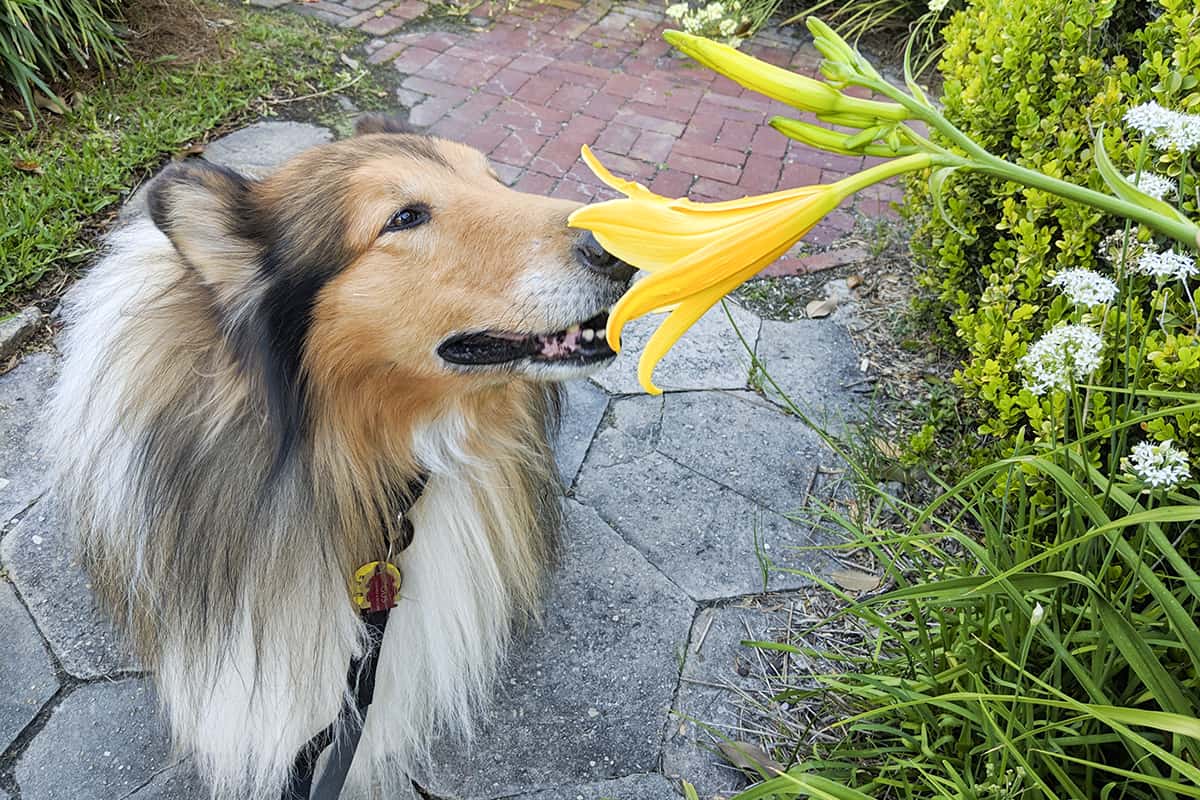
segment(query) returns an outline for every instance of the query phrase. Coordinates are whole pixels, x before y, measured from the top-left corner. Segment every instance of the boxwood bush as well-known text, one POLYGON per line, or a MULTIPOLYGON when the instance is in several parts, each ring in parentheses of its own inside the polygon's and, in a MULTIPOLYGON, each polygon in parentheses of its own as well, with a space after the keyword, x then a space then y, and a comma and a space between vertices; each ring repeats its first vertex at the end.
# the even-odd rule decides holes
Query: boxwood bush
MULTIPOLYGON (((944 113, 953 123, 992 152, 1037 170, 1103 190, 1093 159, 1093 136, 1103 127, 1107 152, 1122 173, 1132 173, 1144 153, 1143 169, 1172 177, 1180 189, 1173 201, 1194 219, 1198 214, 1197 156, 1143 149, 1140 135, 1124 126, 1123 114, 1135 105, 1153 100, 1172 110, 1200 113, 1200 9, 1194 0, 1156 0, 1152 3, 1105 0, 974 0, 946 27, 946 48, 939 66, 944 82, 944 113)), ((1111 275, 1117 270, 1101 242, 1126 230, 1122 221, 1042 192, 980 175, 957 173, 944 184, 940 214, 926 182, 915 179, 910 185, 910 208, 918 222, 912 246, 925 267, 923 311, 966 352, 956 380, 964 393, 982 406, 980 433, 999 443, 1062 438, 1064 393, 1037 396, 1025 387, 1017 363, 1033 340, 1061 321, 1077 321, 1078 314, 1049 282, 1062 269, 1087 268, 1111 275)), ((1106 359, 1093 382, 1130 389, 1185 390, 1200 386, 1200 345, 1193 306, 1182 284, 1158 288, 1148 277, 1127 280, 1118 307, 1089 323, 1105 329, 1106 359)), ((1140 394, 1127 409, 1129 394, 1095 393, 1087 423, 1095 430, 1158 406, 1161 401, 1140 394)), ((1200 414, 1180 412, 1142 425, 1156 439, 1175 439, 1193 453, 1200 452, 1200 414)), ((1129 231, 1149 244, 1147 234, 1129 231)))

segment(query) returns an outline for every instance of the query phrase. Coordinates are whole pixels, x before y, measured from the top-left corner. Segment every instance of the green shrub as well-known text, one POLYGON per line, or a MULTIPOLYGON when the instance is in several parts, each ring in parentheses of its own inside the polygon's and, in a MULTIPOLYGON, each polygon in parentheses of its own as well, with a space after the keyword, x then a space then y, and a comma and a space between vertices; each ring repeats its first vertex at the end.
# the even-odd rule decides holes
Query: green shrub
POLYGON ((112 24, 119 11, 119 0, 0 0, 0 82, 18 94, 30 112, 34 113, 34 91, 39 90, 49 97, 54 96, 49 84, 72 69, 109 65, 123 52, 122 42, 112 24))
MULTIPOLYGON (((1124 222, 1042 192, 981 175, 958 173, 946 181, 938 214, 927 183, 912 181, 909 197, 921 220, 913 240, 914 250, 927 267, 922 279, 929 296, 923 309, 931 320, 944 320, 966 356, 956 382, 982 408, 980 433, 1004 444, 1019 436, 1049 442, 1062 435, 1064 408, 1062 392, 1039 397, 1027 389, 1017 364, 1033 340, 1060 322, 1078 321, 1078 312, 1047 283, 1065 268, 1088 268, 1124 276, 1121 306, 1087 323, 1104 328, 1106 358, 1093 382, 1139 389, 1185 390, 1200 384, 1200 348, 1191 301, 1178 282, 1162 288, 1103 257, 1102 239, 1124 230, 1124 222)), ((1143 170, 1168 175, 1180 185, 1180 207, 1192 218, 1198 217, 1198 160, 1142 149, 1140 135, 1126 130, 1122 118, 1128 108, 1153 99, 1170 110, 1200 112, 1200 14, 1194 0, 1161 0, 1158 6, 1112 0, 976 0, 949 23, 942 62, 944 115, 989 151, 1028 167, 1102 190, 1104 184, 1094 167, 1092 137, 1103 125, 1107 152, 1122 173, 1134 173, 1144 152, 1143 170)), ((1153 397, 1096 393, 1088 420, 1094 429, 1162 404, 1153 397)), ((1178 439, 1189 451, 1200 452, 1200 418, 1190 411, 1161 418, 1144 426, 1154 437, 1178 439)), ((1112 469, 1119 454, 1114 447, 1106 455, 1112 469)))

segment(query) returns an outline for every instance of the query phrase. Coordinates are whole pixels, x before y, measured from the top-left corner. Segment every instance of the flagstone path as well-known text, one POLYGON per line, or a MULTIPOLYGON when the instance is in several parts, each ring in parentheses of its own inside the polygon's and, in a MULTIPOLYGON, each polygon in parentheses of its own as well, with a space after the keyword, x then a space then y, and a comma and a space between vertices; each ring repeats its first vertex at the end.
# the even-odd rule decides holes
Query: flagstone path
MULTIPOLYGON (((433 797, 460 800, 665 800, 678 797, 680 778, 694 782, 703 798, 728 796, 746 781, 711 751, 722 736, 754 741, 745 721, 747 640, 769 635, 779 616, 804 603, 809 572, 826 572, 832 563, 821 538, 799 513, 808 498, 838 491, 838 459, 775 397, 753 391, 750 362, 729 320, 765 362, 774 379, 806 412, 835 426, 859 413, 862 379, 850 337, 834 320, 765 321, 734 305, 709 313, 663 361, 655 376, 668 393, 657 398, 638 393, 634 355, 651 330, 644 319, 627 332, 627 352, 591 381, 572 383, 557 455, 566 491, 566 554, 547 595, 545 619, 521 632, 497 688, 496 704, 472 744, 442 740, 421 783, 433 797)), ((324 0, 291 7, 378 34, 368 47, 375 62, 389 61, 405 75, 398 99, 414 123, 486 149, 509 182, 522 189, 587 200, 607 195, 576 161, 580 144, 591 143, 612 166, 667 193, 714 200, 840 176, 860 164, 794 149, 762 124, 773 107, 668 55, 659 38, 661 6, 563 0, 521 6, 476 30, 407 32, 406 25, 425 11, 420 1, 324 0)), ((27 354, 0 379, 0 638, 0 800, 188 799, 203 796, 187 761, 167 746, 148 682, 94 606, 86 579, 74 563, 57 512, 34 422, 58 367, 57 355, 50 349, 27 354)), ((301 123, 264 122, 210 143, 205 158, 259 174, 298 150, 332 138, 329 130, 301 123)), ((896 190, 886 187, 822 224, 817 244, 833 242, 850 228, 853 213, 880 215, 896 190)), ((812 49, 780 36, 763 36, 749 49, 781 63, 812 68, 812 49)), ((786 258, 776 270, 795 272, 825 265, 819 254, 786 258)), ((46 323, 35 316, 0 323, 0 347, 15 331, 46 323)))

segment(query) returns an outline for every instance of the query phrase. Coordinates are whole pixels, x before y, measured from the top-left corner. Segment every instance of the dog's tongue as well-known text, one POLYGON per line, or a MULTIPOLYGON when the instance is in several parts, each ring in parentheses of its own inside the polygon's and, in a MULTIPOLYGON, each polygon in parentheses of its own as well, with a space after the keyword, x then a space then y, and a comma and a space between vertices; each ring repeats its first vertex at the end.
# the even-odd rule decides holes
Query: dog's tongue
POLYGON ((572 354, 578 349, 580 344, 581 332, 579 326, 574 326, 567 331, 556 334, 537 336, 537 344, 539 348, 538 355, 547 358, 557 358, 572 354))

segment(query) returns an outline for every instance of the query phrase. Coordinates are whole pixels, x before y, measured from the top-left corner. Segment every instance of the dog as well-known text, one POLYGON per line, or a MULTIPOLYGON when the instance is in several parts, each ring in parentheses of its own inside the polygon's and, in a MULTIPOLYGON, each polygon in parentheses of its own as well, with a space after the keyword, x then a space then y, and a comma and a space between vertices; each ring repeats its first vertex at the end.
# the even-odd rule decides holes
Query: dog
POLYGON ((536 613, 540 581, 554 560, 561 493, 550 445, 559 407, 557 382, 594 372, 615 357, 604 336, 607 311, 627 287, 634 270, 605 252, 590 235, 566 226, 573 202, 518 193, 504 185, 482 154, 462 144, 412 133, 394 120, 368 116, 350 138, 304 152, 258 180, 196 159, 169 164, 145 189, 145 209, 110 233, 99 261, 64 299, 63 367, 49 406, 59 496, 97 595, 154 679, 172 736, 193 758, 216 798, 277 798, 289 783, 297 754, 313 735, 337 719, 349 700, 347 667, 368 645, 348 584, 358 566, 383 558, 403 512, 416 530, 410 547, 392 556, 405 578, 380 649, 374 701, 351 768, 347 793, 398 796, 439 731, 468 731, 506 647, 514 621, 536 613), (428 479, 418 498, 411 488, 420 475, 428 479))

